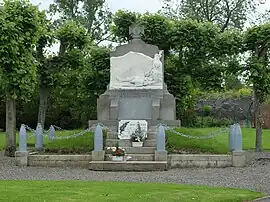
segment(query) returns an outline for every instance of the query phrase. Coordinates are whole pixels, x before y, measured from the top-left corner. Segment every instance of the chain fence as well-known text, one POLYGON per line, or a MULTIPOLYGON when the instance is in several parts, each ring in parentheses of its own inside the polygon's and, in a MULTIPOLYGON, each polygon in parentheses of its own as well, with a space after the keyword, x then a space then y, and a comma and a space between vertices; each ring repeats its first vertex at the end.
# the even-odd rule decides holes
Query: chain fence
MULTIPOLYGON (((51 125, 50 129, 45 131, 41 134, 44 137, 49 138, 52 140, 59 140, 70 139, 79 137, 83 136, 89 132, 94 132, 98 124, 99 125, 100 125, 102 129, 107 131, 110 132, 115 132, 113 133, 117 132, 112 130, 108 127, 101 123, 93 125, 92 126, 86 129, 74 134, 62 136, 56 136, 56 132, 54 136, 50 136, 50 134, 51 130, 66 131, 67 131, 55 125, 51 125)), ((199 136, 186 134, 182 132, 177 131, 176 127, 171 127, 167 125, 163 124, 161 124, 156 127, 159 127, 160 125, 164 127, 165 131, 168 131, 172 133, 186 138, 193 139, 201 139, 203 140, 216 138, 217 137, 228 133, 229 131, 230 126, 219 129, 215 131, 209 132, 208 134, 202 135, 199 136)), ((36 136, 37 135, 37 131, 26 125, 24 125, 26 129, 32 133, 31 135, 28 135, 28 139, 36 136)))
MULTIPOLYGON (((52 124, 49 130, 44 130, 40 135, 46 138, 50 138, 52 140, 59 140, 70 139, 79 137, 83 136, 89 132, 94 132, 98 124, 96 124, 78 133, 70 134, 72 135, 59 136, 53 135, 55 136, 50 136, 50 132, 55 129, 59 131, 68 131, 66 130, 65 130, 60 127, 53 125, 52 124)), ((30 136, 29 134, 28 137, 28 138, 32 138, 38 135, 38 131, 34 129, 33 129, 27 125, 24 125, 25 129, 31 132, 30 136)), ((103 129, 108 129, 103 124, 99 124, 103 129)))
POLYGON ((217 130, 215 131, 213 131, 205 135, 202 135, 198 136, 185 134, 176 130, 174 127, 170 127, 166 125, 161 125, 164 127, 165 131, 169 131, 177 135, 179 135, 186 138, 195 139, 212 139, 222 135, 227 134, 228 131, 229 133, 229 127, 225 127, 217 130))

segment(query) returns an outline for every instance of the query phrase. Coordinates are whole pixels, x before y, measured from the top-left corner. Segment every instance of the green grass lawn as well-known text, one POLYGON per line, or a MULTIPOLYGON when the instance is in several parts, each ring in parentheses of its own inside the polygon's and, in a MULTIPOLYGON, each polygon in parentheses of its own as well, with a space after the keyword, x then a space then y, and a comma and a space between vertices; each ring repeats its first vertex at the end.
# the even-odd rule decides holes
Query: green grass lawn
MULTIPOLYGON (((46 152, 55 153, 59 153, 63 154, 68 153, 85 153, 90 152, 93 150, 94 144, 93 137, 93 133, 88 132, 82 136, 76 138, 59 140, 50 141, 47 137, 44 137, 44 144, 46 151, 46 152)), ((57 137, 62 136, 69 136, 75 134, 77 134, 84 130, 80 129, 82 130, 62 131, 57 131, 56 134, 57 137)), ((0 150, 4 148, 5 146, 5 133, 0 133, 0 150)), ((28 147, 33 148, 34 148, 35 143, 35 139, 36 138, 32 137, 28 139, 28 147)), ((31 135, 33 133, 28 132, 28 135, 31 135)), ((17 143, 18 141, 18 133, 17 135, 17 143)))
MULTIPOLYGON (((225 132, 218 136, 212 139, 193 139, 187 138, 168 132, 167 135, 167 148, 169 152, 174 153, 180 151, 185 151, 197 153, 198 152, 215 153, 219 154, 228 152, 228 132, 225 132)), ((245 150, 251 150, 255 148, 255 129, 251 128, 242 128, 243 148, 245 150)), ((220 128, 198 128, 192 129, 188 128, 180 128, 176 130, 185 134, 196 136, 207 136, 209 133, 220 130, 220 128)), ((270 130, 263 130, 263 148, 266 150, 270 150, 270 130)))
POLYGON ((145 201, 150 202, 154 201, 175 202, 181 201, 182 202, 192 202, 196 201, 205 202, 236 202, 252 200, 260 197, 264 195, 261 193, 245 190, 226 188, 219 188, 200 186, 185 185, 165 184, 135 183, 103 182, 63 181, 0 181, 0 201, 7 202, 60 202, 64 201, 81 202, 108 202, 112 201, 125 202, 140 202, 145 201))
MULTIPOLYGON (((193 139, 187 138, 174 134, 167 132, 167 148, 170 153, 188 152, 191 153, 208 153, 223 154, 228 153, 228 132, 225 132, 221 135, 215 138, 206 140, 198 139, 193 139)), ((63 154, 68 153, 87 153, 92 151, 93 147, 93 133, 88 133, 83 136, 77 138, 61 140, 56 140, 52 142, 47 139, 49 138, 44 138, 44 144, 47 152, 54 153, 59 153, 63 154)), ((251 150, 255 148, 255 129, 251 128, 242 128, 243 138, 243 150, 251 150)), ((178 131, 188 135, 199 136, 207 136, 211 132, 218 131, 220 128, 194 128, 196 129, 179 128, 178 131)), ((270 150, 270 130, 263 130, 263 148, 266 150, 270 150)), ((57 136, 66 136, 78 133, 83 130, 75 130, 71 131, 57 131, 57 136)), ((4 133, 0 133, 0 149, 3 149, 5 146, 5 137, 4 133)), ((28 146, 34 147, 34 138, 30 138, 28 141, 28 146)))

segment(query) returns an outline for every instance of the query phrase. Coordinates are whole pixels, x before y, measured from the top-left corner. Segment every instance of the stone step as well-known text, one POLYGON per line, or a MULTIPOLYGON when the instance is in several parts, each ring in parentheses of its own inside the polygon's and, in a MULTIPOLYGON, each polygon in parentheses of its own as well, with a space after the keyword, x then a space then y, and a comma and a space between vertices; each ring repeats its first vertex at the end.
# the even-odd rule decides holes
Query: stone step
MULTIPOLYGON (((154 161, 155 159, 155 155, 153 154, 128 154, 124 157, 127 158, 127 161, 154 161)), ((106 154, 105 157, 105 161, 109 161, 111 160, 111 156, 110 154, 106 154)))
POLYGON ((140 147, 142 148, 138 147, 139 148, 133 147, 124 147, 125 150, 127 154, 154 154, 156 149, 156 147, 140 147))
MULTIPOLYGON (((126 154, 155 154, 156 147, 122 147, 124 150, 125 148, 126 154)), ((107 151, 106 152, 107 154, 107 151)))
POLYGON ((165 161, 123 161, 119 162, 115 161, 91 161, 89 164, 89 168, 90 170, 101 171, 163 171, 167 170, 167 162, 165 161))
MULTIPOLYGON (((106 139, 106 147, 111 147, 116 146, 117 143, 119 143, 119 146, 122 147, 132 147, 132 142, 130 140, 126 140, 112 139, 106 139)), ((145 147, 155 147, 156 145, 156 140, 150 140, 146 139, 148 140, 144 140, 143 145, 145 147)))
MULTIPOLYGON (((107 139, 118 139, 118 133, 116 132, 108 132, 107 135, 107 139)), ((156 139, 156 132, 150 132, 148 133, 147 134, 147 138, 148 140, 152 140, 156 139)))

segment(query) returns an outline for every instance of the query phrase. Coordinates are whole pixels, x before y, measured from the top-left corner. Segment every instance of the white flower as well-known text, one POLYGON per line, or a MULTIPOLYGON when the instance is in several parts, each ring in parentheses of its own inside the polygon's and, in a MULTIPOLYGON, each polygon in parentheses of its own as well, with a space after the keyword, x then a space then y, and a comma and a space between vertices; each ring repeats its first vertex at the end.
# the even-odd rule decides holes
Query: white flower
POLYGON ((111 148, 114 153, 116 151, 116 147, 113 147, 111 148))

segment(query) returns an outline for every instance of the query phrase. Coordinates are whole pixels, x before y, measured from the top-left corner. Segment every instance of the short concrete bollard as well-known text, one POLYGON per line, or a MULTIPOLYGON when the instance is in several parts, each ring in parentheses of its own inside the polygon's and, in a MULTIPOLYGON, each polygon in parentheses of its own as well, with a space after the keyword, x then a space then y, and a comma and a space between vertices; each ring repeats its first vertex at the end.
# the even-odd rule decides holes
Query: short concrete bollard
POLYGON ((101 127, 100 124, 98 124, 95 130, 94 137, 94 150, 97 151, 102 151, 103 149, 103 132, 101 127))
POLYGON ((94 137, 94 151, 92 151, 92 161, 104 161, 105 157, 105 152, 103 148, 103 132, 101 127, 100 124, 98 124, 95 130, 94 137))
POLYGON ((26 129, 24 124, 22 124, 19 132, 19 151, 22 152, 26 152, 27 150, 27 134, 26 129))
POLYGON ((232 163, 233 167, 244 167, 246 164, 246 158, 245 153, 242 149, 242 132, 241 127, 239 124, 235 124, 230 127, 229 138, 229 143, 230 151, 232 151, 232 163))
POLYGON ((27 150, 27 134, 26 130, 25 125, 22 124, 19 133, 19 151, 16 151, 15 154, 15 162, 17 166, 19 166, 23 167, 28 165, 28 156, 29 152, 27 150))
POLYGON ((35 148, 38 152, 39 151, 43 149, 43 129, 41 124, 39 123, 38 123, 35 133, 35 148))
POLYGON ((54 126, 51 125, 49 129, 49 137, 50 141, 53 141, 55 139, 56 133, 54 126))
POLYGON ((165 147, 166 143, 165 141, 166 141, 165 137, 166 133, 165 135, 165 130, 163 126, 161 124, 158 128, 156 139, 156 146, 155 157, 155 161, 167 161, 167 152, 165 147))
POLYGON ((241 126, 238 124, 236 124, 235 127, 234 142, 234 151, 241 152, 242 152, 242 133, 241 126))
POLYGON ((229 132, 229 147, 230 151, 242 151, 242 133, 241 126, 239 124, 235 124, 231 126, 229 132))
POLYGON ((165 130, 163 126, 161 124, 158 128, 156 140, 156 142, 157 148, 156 146, 157 151, 165 151, 165 130))

